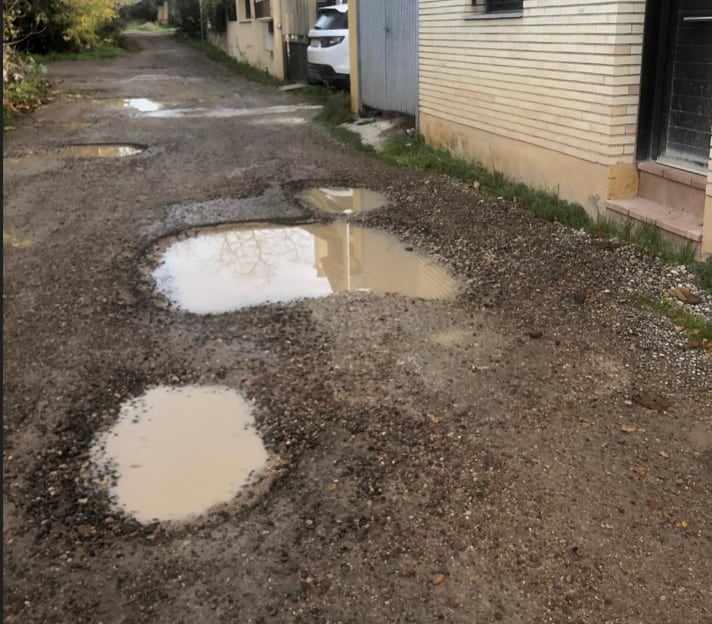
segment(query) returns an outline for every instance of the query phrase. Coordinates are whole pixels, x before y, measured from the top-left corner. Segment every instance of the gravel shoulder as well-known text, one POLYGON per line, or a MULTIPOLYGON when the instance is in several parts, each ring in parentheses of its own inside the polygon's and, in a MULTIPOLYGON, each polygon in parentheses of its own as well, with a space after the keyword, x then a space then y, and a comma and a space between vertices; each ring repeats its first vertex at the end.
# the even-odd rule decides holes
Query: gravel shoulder
MULTIPOLYGON (((251 622, 579 622, 701 624, 712 620, 712 358, 709 351, 689 349, 670 321, 639 310, 634 302, 642 290, 658 295, 690 281, 683 269, 661 267, 629 250, 535 218, 507 201, 485 198, 460 182, 392 167, 330 139, 292 95, 246 82, 169 36, 132 36, 133 50, 122 58, 50 65, 57 96, 4 136, 3 223, 12 238, 3 247, 3 513, 5 621, 26 623, 251 622), (146 277, 155 242, 192 227, 245 221, 312 222, 330 219, 300 204, 296 194, 313 186, 362 186, 385 194, 389 206, 353 221, 388 231, 446 266, 463 284, 457 298, 438 302, 356 292, 205 317, 160 306, 146 277), (190 521, 143 525, 120 513, 86 475, 93 438, 112 425, 122 402, 157 384, 204 384, 234 387, 256 402, 258 428, 274 461, 261 480, 238 498, 190 521), (48 160, 47 152, 72 143, 117 143, 147 146, 137 157, 48 160), (205 112, 173 118, 150 117, 114 104, 124 98, 150 98, 170 108, 205 112), (207 115, 236 108, 249 114, 207 115)), ((712 320, 712 300, 689 308, 712 320)))

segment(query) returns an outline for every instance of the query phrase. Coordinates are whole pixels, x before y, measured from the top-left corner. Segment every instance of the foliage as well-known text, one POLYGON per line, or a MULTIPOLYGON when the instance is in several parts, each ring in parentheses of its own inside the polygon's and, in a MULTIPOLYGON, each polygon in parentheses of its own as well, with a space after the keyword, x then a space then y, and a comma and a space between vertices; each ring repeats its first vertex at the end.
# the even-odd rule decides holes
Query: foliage
POLYGON ((126 22, 133 21, 140 23, 149 22, 156 22, 159 4, 157 0, 138 0, 140 1, 122 6, 120 10, 120 18, 126 22))
MULTIPOLYGON (((28 4, 23 1, 5 2, 3 16, 3 129, 12 127, 16 115, 20 112, 32 109, 44 101, 49 91, 49 82, 46 78, 46 68, 38 63, 32 58, 20 52, 16 47, 23 35, 18 23, 23 11, 27 8, 28 4)), ((41 22, 37 22, 36 28, 41 28, 41 22)))
MULTIPOLYGON (((6 0, 3 5, 6 13, 9 5, 12 9, 11 14, 12 27, 15 33, 12 40, 17 48, 23 51, 33 53, 45 53, 57 51, 80 51, 95 47, 118 35, 118 7, 132 0, 6 0)), ((9 40, 4 39, 4 45, 9 40)))
POLYGON ((177 28, 178 32, 189 37, 199 38, 202 34, 201 29, 201 10, 199 0, 172 0, 171 9, 171 17, 173 24, 177 28))

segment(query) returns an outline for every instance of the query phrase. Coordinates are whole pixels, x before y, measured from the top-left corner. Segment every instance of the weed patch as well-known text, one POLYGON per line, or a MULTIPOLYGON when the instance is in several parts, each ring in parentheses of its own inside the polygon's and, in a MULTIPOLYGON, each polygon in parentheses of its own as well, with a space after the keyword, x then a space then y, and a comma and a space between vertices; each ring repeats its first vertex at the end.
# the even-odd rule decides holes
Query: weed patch
POLYGON ((54 52, 46 54, 36 55, 36 58, 42 62, 65 61, 77 61, 92 60, 102 58, 111 58, 120 56, 124 54, 124 50, 117 45, 105 44, 92 49, 79 52, 54 52))
POLYGON ((670 319, 678 331, 683 331, 689 336, 689 346, 693 348, 705 348, 709 349, 712 344, 712 324, 702 317, 689 312, 673 300, 668 298, 658 299, 647 294, 640 294, 636 302, 637 306, 641 309, 670 319))
POLYGON ((691 271, 695 276, 697 284, 699 288, 708 292, 712 292, 712 256, 710 256, 704 261, 693 262, 690 266, 691 271))

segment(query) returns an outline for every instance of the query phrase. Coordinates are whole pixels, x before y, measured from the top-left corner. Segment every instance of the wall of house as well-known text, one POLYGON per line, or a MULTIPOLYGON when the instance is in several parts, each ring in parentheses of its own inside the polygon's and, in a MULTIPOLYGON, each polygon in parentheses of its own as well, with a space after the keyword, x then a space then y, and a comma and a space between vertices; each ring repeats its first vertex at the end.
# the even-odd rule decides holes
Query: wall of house
POLYGON ((270 0, 271 11, 274 27, 274 32, 271 37, 267 33, 269 26, 269 18, 255 18, 254 4, 251 4, 251 18, 247 18, 245 8, 245 1, 253 2, 253 0, 237 0, 237 21, 228 21, 227 31, 224 37, 220 37, 218 45, 224 49, 226 53, 235 58, 267 71, 276 78, 284 79, 284 61, 283 42, 280 28, 281 0, 270 0))
POLYGON ((580 202, 593 214, 603 209, 606 198, 631 196, 637 192, 637 175, 634 162, 645 0, 525 0, 521 18, 474 19, 472 3, 468 0, 420 0, 419 105, 420 129, 429 141, 476 160, 536 187, 556 190, 566 199, 580 202))

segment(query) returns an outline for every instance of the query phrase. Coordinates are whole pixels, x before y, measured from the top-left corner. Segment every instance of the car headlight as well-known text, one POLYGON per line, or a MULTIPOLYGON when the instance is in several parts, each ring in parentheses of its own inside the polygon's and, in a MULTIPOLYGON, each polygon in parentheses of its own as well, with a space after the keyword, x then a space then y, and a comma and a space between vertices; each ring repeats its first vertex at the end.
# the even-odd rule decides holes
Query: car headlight
POLYGON ((309 43, 310 47, 321 48, 331 47, 340 43, 344 40, 344 36, 337 36, 335 37, 327 37, 311 38, 309 43))

